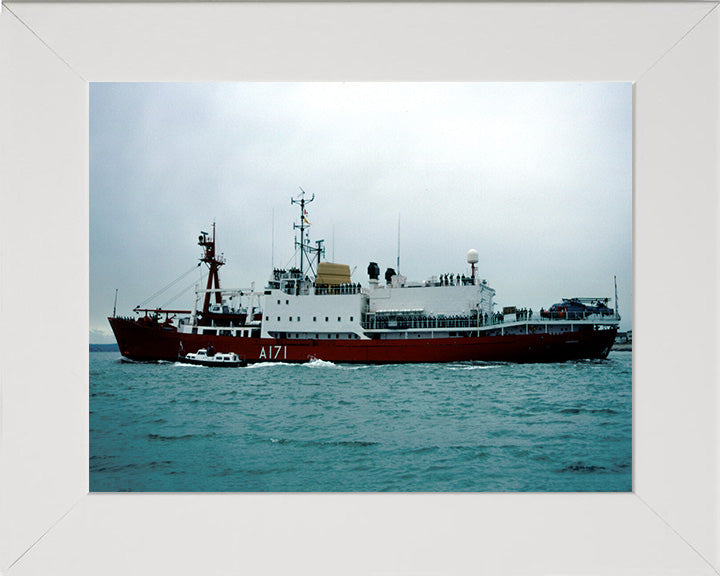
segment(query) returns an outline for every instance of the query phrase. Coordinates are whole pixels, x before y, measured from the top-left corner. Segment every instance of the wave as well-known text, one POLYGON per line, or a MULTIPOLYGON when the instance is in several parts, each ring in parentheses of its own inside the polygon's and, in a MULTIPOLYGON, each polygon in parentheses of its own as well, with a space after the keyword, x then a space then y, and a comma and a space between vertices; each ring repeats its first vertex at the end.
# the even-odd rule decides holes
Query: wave
POLYGON ((605 467, 597 465, 586 464, 581 461, 566 465, 566 466, 559 470, 561 473, 564 472, 592 473, 597 472, 603 472, 607 470, 605 467))
POLYGON ((161 461, 139 462, 132 462, 124 464, 116 464, 93 466, 91 463, 91 472, 107 472, 114 473, 138 470, 166 470, 175 466, 177 464, 173 461, 167 460, 161 461))
POLYGON ((328 368, 344 370, 349 370, 351 371, 368 368, 371 366, 369 365, 354 365, 336 364, 333 362, 320 359, 314 358, 301 366, 312 368, 328 368))
POLYGON ((329 361, 322 360, 317 358, 314 358, 303 365, 310 368, 330 368, 328 367, 336 368, 339 366, 334 363, 329 361))
POLYGON ((249 364, 247 368, 251 369, 264 368, 269 368, 281 366, 288 366, 286 367, 298 366, 298 364, 289 363, 285 362, 258 362, 256 363, 249 364))
POLYGON ((151 433, 147 434, 147 438, 151 440, 171 441, 178 440, 186 440, 198 438, 208 438, 212 437, 216 435, 215 433, 210 433, 196 434, 190 433, 177 436, 173 435, 165 435, 159 434, 151 433))
POLYGON ((594 409, 580 408, 565 408, 558 411, 558 413, 563 414, 579 414, 583 413, 598 414, 614 415, 619 413, 617 411, 609 408, 594 409))
POLYGON ((460 366, 456 366, 450 365, 446 366, 447 369, 453 371, 463 371, 486 370, 498 368, 501 366, 496 364, 490 365, 476 365, 460 366))
POLYGON ((303 368, 309 368, 318 369, 316 368, 326 369, 330 368, 344 370, 357 370, 371 367, 368 365, 350 365, 336 364, 333 362, 315 358, 313 358, 304 363, 272 362, 259 362, 248 365, 248 368, 252 368, 256 369, 261 368, 286 367, 303 368))
POLYGON ((326 447, 330 446, 353 447, 362 447, 375 446, 381 443, 373 441, 351 440, 323 441, 291 439, 285 438, 270 438, 270 443, 284 445, 288 444, 306 447, 314 447, 321 446, 326 447))
POLYGON ((118 363, 137 364, 171 364, 175 363, 174 361, 162 360, 135 360, 122 356, 121 356, 114 361, 118 363))

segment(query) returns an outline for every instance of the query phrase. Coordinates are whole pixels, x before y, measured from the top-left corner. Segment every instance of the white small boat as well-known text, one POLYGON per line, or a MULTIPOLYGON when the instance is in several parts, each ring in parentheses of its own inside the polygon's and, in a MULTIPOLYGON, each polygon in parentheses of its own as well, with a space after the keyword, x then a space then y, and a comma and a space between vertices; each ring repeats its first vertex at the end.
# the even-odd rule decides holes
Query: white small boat
POLYGON ((202 348, 196 352, 178 356, 178 362, 196 365, 209 366, 236 367, 247 366, 246 360, 242 359, 235 353, 216 353, 212 348, 208 349, 202 348))

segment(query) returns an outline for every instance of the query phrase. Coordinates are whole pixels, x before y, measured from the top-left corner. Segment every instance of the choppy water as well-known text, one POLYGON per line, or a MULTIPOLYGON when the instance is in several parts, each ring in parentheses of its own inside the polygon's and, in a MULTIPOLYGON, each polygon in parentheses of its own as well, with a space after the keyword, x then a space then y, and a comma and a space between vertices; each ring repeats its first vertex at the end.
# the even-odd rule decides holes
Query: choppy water
POLYGON ((174 364, 121 364, 118 352, 90 353, 90 486, 92 491, 260 491, 283 492, 314 491, 631 491, 631 352, 612 352, 607 360, 544 364, 459 363, 439 365, 348 366, 317 361, 302 365, 272 363, 240 368, 207 368, 174 364))

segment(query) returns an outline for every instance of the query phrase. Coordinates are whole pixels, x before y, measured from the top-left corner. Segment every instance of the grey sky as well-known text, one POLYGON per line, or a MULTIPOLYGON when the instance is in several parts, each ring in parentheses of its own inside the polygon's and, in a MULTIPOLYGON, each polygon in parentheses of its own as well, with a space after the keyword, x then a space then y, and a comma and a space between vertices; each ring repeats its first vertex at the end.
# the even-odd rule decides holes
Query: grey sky
MULTIPOLYGON (((317 197, 309 207, 312 240, 326 239, 327 258, 357 267, 352 280, 367 283, 367 262, 377 261, 383 271, 396 264, 398 214, 401 220, 401 273, 420 281, 434 274, 466 272, 466 251, 472 247, 480 251, 479 273, 496 291, 497 306, 546 307, 566 296, 613 296, 613 275, 617 275, 622 329, 631 328, 632 260, 632 88, 628 83, 437 83, 302 83, 199 84, 90 84, 90 342, 112 342, 106 317, 112 313, 115 288, 119 288, 118 314, 129 315, 132 308, 192 267, 198 257, 197 234, 217 222, 218 248, 228 259, 220 274, 222 287, 264 286, 272 267, 274 211, 274 265, 293 264, 293 222, 298 210, 289 201, 303 188, 317 197)), ((150 304, 188 309, 193 302, 192 290, 168 305, 168 301, 199 277, 199 271, 150 304)))

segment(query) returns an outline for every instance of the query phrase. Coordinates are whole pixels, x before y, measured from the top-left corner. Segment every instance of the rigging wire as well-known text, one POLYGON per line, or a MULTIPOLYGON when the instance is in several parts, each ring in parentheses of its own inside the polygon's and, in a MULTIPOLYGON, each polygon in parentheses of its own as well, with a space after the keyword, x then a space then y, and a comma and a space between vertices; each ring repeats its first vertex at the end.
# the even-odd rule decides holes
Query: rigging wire
POLYGON ((159 290, 136 307, 138 308, 142 308, 149 302, 155 298, 159 296, 183 279, 196 270, 201 264, 199 261, 197 264, 170 283, 163 288, 159 290))
POLYGON ((297 258, 298 250, 296 249, 294 254, 287 263, 285 267, 285 269, 289 269, 290 267, 291 261, 292 263, 294 259, 294 266, 296 269, 297 265, 297 258))
MULTIPOLYGON (((169 300, 162 305, 161 308, 166 308, 180 297, 186 294, 190 289, 195 287, 196 283, 194 282, 182 289, 182 291, 178 293, 169 300)), ((200 278, 201 284, 206 275, 202 274, 200 278)))

